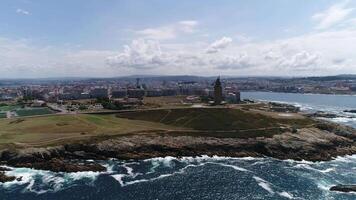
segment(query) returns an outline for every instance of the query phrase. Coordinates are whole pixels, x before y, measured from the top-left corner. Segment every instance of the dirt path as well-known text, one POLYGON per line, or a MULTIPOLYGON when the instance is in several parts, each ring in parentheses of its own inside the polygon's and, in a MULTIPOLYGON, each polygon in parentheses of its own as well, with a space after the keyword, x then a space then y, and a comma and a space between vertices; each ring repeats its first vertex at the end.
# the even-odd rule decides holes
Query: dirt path
POLYGON ((6 114, 6 118, 8 118, 8 119, 12 118, 12 116, 11 111, 7 111, 6 114))

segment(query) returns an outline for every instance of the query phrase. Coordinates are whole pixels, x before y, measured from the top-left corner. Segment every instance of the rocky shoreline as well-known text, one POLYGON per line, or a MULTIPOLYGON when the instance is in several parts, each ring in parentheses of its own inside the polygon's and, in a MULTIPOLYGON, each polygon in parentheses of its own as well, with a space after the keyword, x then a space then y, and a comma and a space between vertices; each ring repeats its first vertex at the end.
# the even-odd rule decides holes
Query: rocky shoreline
MULTIPOLYGON (((21 167, 58 172, 71 172, 92 171, 99 172, 106 171, 106 168, 99 164, 92 162, 88 162, 85 160, 105 160, 113 158, 124 160, 134 159, 135 160, 157 157, 173 156, 175 157, 207 155, 211 156, 242 157, 271 157, 279 159, 308 160, 306 161, 327 161, 339 156, 351 155, 356 153, 356 130, 350 127, 324 121, 320 121, 312 127, 307 127, 291 131, 287 129, 281 134, 276 134, 271 137, 237 138, 202 136, 193 136, 189 134, 160 131, 145 133, 139 133, 117 136, 96 137, 89 140, 51 147, 41 148, 11 148, 0 151, 0 165, 15 167, 21 167)), ((0 167, 0 183, 9 182, 16 180, 21 180, 22 177, 7 176, 5 172, 12 169, 5 167, 0 167)), ((355 192, 355 185, 338 185, 330 188, 331 191, 348 192, 355 192)))
MULTIPOLYGON (((287 159, 317 161, 327 161, 339 156, 351 155, 356 153, 356 131, 349 127, 326 122, 316 127, 298 129, 297 133, 287 132, 275 135, 269 138, 261 137, 244 139, 242 138, 225 138, 194 136, 171 134, 165 132, 161 132, 146 134, 138 134, 107 138, 93 138, 92 140, 52 147, 42 148, 7 149, 0 152, 0 158, 1 164, 13 167, 23 167, 60 172, 101 171, 105 171, 106 168, 98 164, 82 162, 75 162, 75 160, 86 160, 90 159, 99 160, 105 160, 111 158, 124 159, 143 159, 155 157, 173 156, 177 157, 186 156, 212 155, 235 157, 271 157, 279 159, 287 159)), ((0 182, 12 181, 17 177, 7 177, 5 174, 5 168, 0 168, 0 182)))
POLYGON ((356 185, 335 185, 337 186, 332 186, 330 189, 330 191, 347 192, 346 193, 352 192, 356 192, 356 185))

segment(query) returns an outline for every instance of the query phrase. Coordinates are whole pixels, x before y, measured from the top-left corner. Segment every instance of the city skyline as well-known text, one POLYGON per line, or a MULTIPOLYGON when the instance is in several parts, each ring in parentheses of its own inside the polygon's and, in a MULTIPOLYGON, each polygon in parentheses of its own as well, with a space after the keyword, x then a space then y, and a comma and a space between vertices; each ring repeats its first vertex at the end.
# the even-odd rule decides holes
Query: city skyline
POLYGON ((218 75, 241 76, 309 76, 347 74, 356 74, 354 54, 353 50, 356 46, 356 3, 352 1, 336 1, 324 0, 299 2, 293 1, 272 1, 268 4, 257 1, 193 1, 170 2, 166 1, 105 1, 65 1, 57 2, 22 0, 2 2, 0 13, 0 78, 36 78, 59 77, 117 77, 133 75, 185 75, 214 76, 218 75))

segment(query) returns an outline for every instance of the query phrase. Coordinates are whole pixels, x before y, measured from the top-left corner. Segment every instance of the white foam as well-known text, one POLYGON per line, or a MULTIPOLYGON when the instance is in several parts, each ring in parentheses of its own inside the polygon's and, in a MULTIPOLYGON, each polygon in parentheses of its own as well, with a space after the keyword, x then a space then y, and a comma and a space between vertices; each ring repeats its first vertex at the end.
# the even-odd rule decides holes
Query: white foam
POLYGON ((266 182, 260 182, 257 184, 267 191, 272 194, 274 194, 275 193, 270 186, 271 185, 266 182))
POLYGON ((174 172, 170 174, 164 174, 160 175, 157 177, 149 179, 142 179, 131 181, 129 181, 124 184, 125 186, 134 184, 139 183, 145 182, 149 182, 164 178, 171 177, 169 176, 174 176, 174 175, 182 173, 183 172, 177 171, 179 172, 174 172))
POLYGON ((299 161, 290 159, 287 159, 282 161, 294 164, 296 163, 299 164, 314 164, 314 162, 310 161, 303 160, 299 161))
POLYGON ((219 163, 208 162, 209 164, 213 164, 220 165, 220 166, 233 168, 234 170, 246 172, 250 172, 250 171, 244 168, 239 167, 234 165, 225 164, 219 163))
POLYGON ((334 122, 337 123, 343 123, 356 122, 356 118, 344 117, 338 117, 334 118, 331 118, 329 119, 330 118, 326 119, 334 122))
POLYGON ((348 163, 352 163, 356 162, 356 154, 353 155, 341 156, 336 157, 333 161, 330 162, 339 162, 348 163))
POLYGON ((25 192, 27 191, 25 190, 38 194, 42 194, 47 192, 49 190, 41 190, 43 189, 37 190, 33 188, 35 181, 36 180, 31 180, 29 185, 22 191, 25 192))
POLYGON ((96 178, 102 173, 100 172, 86 171, 84 172, 67 173, 64 173, 64 175, 65 179, 69 179, 74 181, 83 179, 84 178, 90 179, 92 181, 96 180, 96 178))
POLYGON ((322 170, 314 168, 307 164, 298 164, 293 167, 295 168, 299 168, 311 170, 316 171, 322 173, 328 173, 336 170, 334 169, 336 168, 329 168, 322 170))
POLYGON ((176 161, 188 163, 199 162, 212 161, 216 161, 235 160, 245 160, 249 161, 256 160, 261 160, 266 158, 258 157, 234 157, 216 156, 217 155, 212 156, 204 155, 200 155, 202 156, 198 156, 192 157, 190 156, 178 158, 169 156, 165 157, 160 157, 152 158, 144 160, 146 162, 154 162, 163 163, 165 167, 166 166, 170 167, 172 163, 172 161, 176 161))
POLYGON ((14 176, 21 179, 17 179, 13 181, 4 183, 2 186, 5 188, 9 188, 13 187, 11 186, 28 184, 23 190, 22 192, 31 192, 39 194, 41 194, 45 193, 49 191, 58 191, 61 187, 64 180, 61 180, 61 178, 57 178, 55 177, 55 173, 49 171, 41 170, 37 170, 26 168, 11 168, 11 171, 4 172, 9 176, 14 176), (42 183, 47 185, 48 184, 52 184, 53 188, 47 190, 39 189, 35 188, 34 186, 36 182, 36 179, 42 179, 42 183))
POLYGON ((103 165, 106 169, 106 174, 110 174, 114 172, 113 168, 114 168, 115 165, 111 164, 103 164, 103 165))
POLYGON ((34 180, 35 176, 43 176, 46 174, 48 174, 52 172, 41 170, 35 170, 27 168, 11 168, 10 167, 11 171, 7 171, 4 173, 8 176, 14 176, 18 178, 21 177, 21 180, 16 180, 9 182, 4 183, 3 186, 4 187, 10 187, 13 185, 22 185, 27 183, 31 183, 32 180, 34 180))
POLYGON ((160 157, 143 160, 145 161, 156 162, 163 163, 163 165, 167 167, 171 167, 173 163, 172 162, 173 160, 177 160, 177 158, 171 156, 168 156, 164 157, 160 157))
POLYGON ((258 161, 251 164, 251 166, 258 165, 260 165, 265 164, 271 162, 267 160, 263 161, 258 161))
POLYGON ((336 170, 334 169, 336 168, 328 168, 324 170, 318 170, 319 172, 324 173, 328 173, 336 170))
POLYGON ((133 170, 134 169, 125 165, 124 166, 124 167, 126 170, 129 176, 134 176, 133 170))
POLYGON ((123 186, 125 186, 139 183, 152 181, 154 179, 141 179, 137 180, 131 181, 125 183, 123 186))
POLYGON ((124 181, 122 179, 127 175, 125 174, 114 174, 116 175, 111 175, 113 178, 119 182, 121 186, 124 186, 124 181))
POLYGON ((157 168, 161 165, 157 162, 152 162, 152 164, 151 162, 152 166, 149 171, 150 172, 145 173, 147 174, 150 174, 155 173, 156 169, 157 168))
MULTIPOLYGON (((145 182, 149 182, 164 178, 165 178, 179 174, 181 174, 185 173, 185 170, 191 167, 196 167, 205 165, 205 162, 204 164, 194 165, 188 165, 181 169, 172 173, 168 174, 162 174, 157 177, 156 177, 149 179, 140 179, 124 182, 123 179, 125 177, 130 177, 130 175, 128 174, 121 174, 111 175, 114 179, 118 181, 122 187, 126 187, 124 186, 140 183, 145 182)), ((131 177, 133 178, 137 177, 135 176, 131 177)))
POLYGON ((11 186, 28 184, 22 192, 33 192, 38 194, 42 194, 48 192, 55 192, 61 190, 66 185, 70 185, 74 181, 86 179, 90 181, 86 183, 93 183, 96 179, 102 172, 93 172, 89 171, 85 172, 65 173, 57 173, 49 171, 43 170, 39 170, 27 168, 20 168, 6 167, 11 169, 11 171, 6 171, 5 174, 9 176, 14 176, 22 179, 17 179, 13 181, 0 184, 4 189, 13 187, 11 186), (39 189, 34 185, 38 185, 40 189, 42 186, 46 186, 47 190, 39 189))
POLYGON ((290 193, 283 191, 284 192, 279 192, 278 194, 283 197, 290 199, 294 199, 293 195, 290 194, 290 193))
POLYGON ((329 188, 333 185, 331 184, 325 180, 320 180, 316 183, 318 188, 325 191, 329 191, 329 188))
POLYGON ((255 176, 252 177, 256 180, 256 181, 260 187, 261 187, 267 191, 271 194, 274 194, 275 193, 271 187, 271 184, 267 181, 259 177, 255 176))

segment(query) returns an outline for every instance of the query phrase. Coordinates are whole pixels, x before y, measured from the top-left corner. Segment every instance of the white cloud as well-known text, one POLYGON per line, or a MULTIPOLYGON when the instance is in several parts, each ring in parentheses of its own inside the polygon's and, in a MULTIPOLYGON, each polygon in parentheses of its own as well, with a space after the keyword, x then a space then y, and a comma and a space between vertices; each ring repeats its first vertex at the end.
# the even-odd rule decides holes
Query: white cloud
POLYGON ((133 74, 160 74, 164 75, 185 74, 210 75, 222 74, 237 75, 320 75, 348 73, 356 73, 356 62, 354 50, 356 46, 356 30, 348 29, 346 30, 322 31, 279 40, 247 42, 235 44, 226 39, 218 40, 210 44, 206 42, 174 43, 170 41, 161 41, 145 39, 139 39, 135 40, 118 52, 80 49, 72 47, 61 48, 48 46, 42 47, 37 46, 25 40, 18 40, 0 39, 0 77, 20 77, 89 76, 117 76, 133 74), (206 49, 212 45, 219 53, 206 54, 206 49))
POLYGON ((30 15, 30 12, 29 11, 18 8, 16 11, 16 13, 24 15, 30 15))
POLYGON ((181 21, 179 22, 180 26, 179 28, 182 32, 187 33, 192 33, 196 30, 195 29, 198 24, 198 22, 193 20, 187 20, 185 21, 181 21))
POLYGON ((161 40, 173 39, 177 37, 180 34, 187 34, 192 33, 196 30, 195 29, 198 24, 198 22, 193 20, 189 20, 185 21, 180 21, 176 23, 170 25, 162 26, 154 28, 147 28, 142 30, 134 31, 137 35, 146 39, 161 40))
POLYGON ((218 40, 217 40, 210 45, 206 51, 206 53, 216 53, 222 50, 223 49, 227 48, 232 42, 232 39, 228 37, 224 37, 222 38, 218 40))
POLYGON ((333 5, 329 8, 323 12, 317 13, 312 16, 312 19, 318 23, 316 27, 315 28, 320 30, 321 29, 326 29, 338 24, 339 23, 346 19, 351 13, 354 9, 355 8, 348 8, 347 5, 349 1, 342 1, 344 2, 333 5))
POLYGON ((295 54, 290 57, 284 58, 282 58, 278 61, 278 65, 281 67, 285 67, 294 70, 313 70, 318 67, 320 67, 318 64, 320 57, 318 54, 314 54, 306 51, 302 51, 295 54))
POLYGON ((163 45, 158 42, 143 40, 139 42, 134 42, 123 51, 113 57, 109 58, 109 64, 114 67, 126 68, 139 70, 138 74, 145 70, 152 73, 156 72, 160 74, 191 74, 212 75, 216 74, 265 75, 312 75, 316 73, 321 75, 345 73, 356 73, 355 64, 355 60, 352 60, 356 46, 356 30, 341 30, 337 31, 327 31, 307 34, 296 37, 270 41, 238 44, 230 43, 228 39, 222 39, 214 42, 208 47, 214 47, 220 53, 211 53, 207 54, 205 48, 201 43, 177 44, 166 43, 163 45), (229 45, 228 49, 225 47, 229 45))
POLYGON ((125 45, 123 52, 116 55, 108 57, 107 62, 110 66, 123 67, 131 67, 140 69, 149 68, 153 68, 162 65, 167 64, 168 60, 166 55, 162 53, 161 48, 158 42, 150 40, 151 41, 146 41, 142 39, 135 40, 129 45, 125 45))
MULTIPOLYGON (((111 67, 126 68, 132 68, 142 70, 150 70, 160 68, 167 72, 168 71, 177 68, 185 68, 191 71, 195 68, 204 68, 211 69, 215 68, 224 69, 234 69, 249 68, 253 65, 246 53, 244 53, 229 55, 210 54, 200 53, 202 51, 196 51, 186 48, 180 46, 179 49, 170 48, 170 50, 166 49, 162 50, 160 43, 158 41, 146 40, 141 39, 139 40, 134 40, 130 45, 126 45, 123 51, 114 56, 108 57, 107 62, 111 67)), ((225 37, 213 43, 213 47, 218 50, 225 48, 231 40, 231 39, 225 37)))
POLYGON ((217 68, 220 69, 233 69, 233 70, 250 68, 254 66, 255 64, 251 61, 249 56, 245 53, 241 53, 243 54, 240 54, 232 56, 222 56, 211 60, 211 64, 217 68))
POLYGON ((42 47, 37 46, 26 40, 13 40, 0 37, 0 78, 10 78, 47 77, 72 76, 113 76, 113 70, 105 64, 105 58, 114 54, 110 51, 82 50, 72 49, 61 49, 48 46, 42 47))

